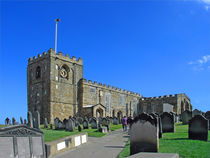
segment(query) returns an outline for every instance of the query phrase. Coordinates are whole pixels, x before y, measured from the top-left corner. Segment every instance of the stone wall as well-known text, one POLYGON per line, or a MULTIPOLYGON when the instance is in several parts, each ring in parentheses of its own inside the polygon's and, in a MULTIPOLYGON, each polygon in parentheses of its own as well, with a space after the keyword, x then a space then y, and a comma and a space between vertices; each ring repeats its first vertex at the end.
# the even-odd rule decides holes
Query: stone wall
MULTIPOLYGON (((122 112, 123 115, 133 116, 134 108, 141 96, 139 94, 132 92, 113 87, 109 86, 105 84, 102 85, 101 83, 93 82, 91 80, 87 81, 86 79, 82 79, 79 84, 81 89, 80 90, 82 94, 79 98, 81 112, 82 114, 91 115, 95 115, 94 108, 94 107, 98 105, 102 106, 101 110, 103 110, 103 117, 104 116, 108 116, 112 117, 117 115, 118 112, 122 112), (105 108, 105 112, 103 109, 105 108)), ((98 116, 93 116, 96 117, 98 116)))

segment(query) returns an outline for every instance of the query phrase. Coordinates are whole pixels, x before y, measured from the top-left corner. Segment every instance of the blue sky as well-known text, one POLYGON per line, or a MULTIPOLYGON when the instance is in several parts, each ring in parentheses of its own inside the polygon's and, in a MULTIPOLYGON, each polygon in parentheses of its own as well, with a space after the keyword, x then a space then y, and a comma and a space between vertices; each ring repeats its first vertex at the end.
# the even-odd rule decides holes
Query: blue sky
POLYGON ((19 122, 19 116, 26 117, 27 109, 27 84, 26 71, 28 58, 35 56, 54 47, 55 18, 60 18, 61 21, 58 25, 58 50, 76 57, 82 57, 84 64, 84 78, 132 91, 137 92, 146 97, 182 93, 186 93, 190 98, 194 108, 204 111, 210 110, 210 0, 196 0, 192 1, 184 0, 174 1, 170 0, 150 1, 112 1, 108 0, 100 1, 69 1, 64 1, 0 1, 0 111, 0 123, 4 123, 6 117, 15 117, 19 122))

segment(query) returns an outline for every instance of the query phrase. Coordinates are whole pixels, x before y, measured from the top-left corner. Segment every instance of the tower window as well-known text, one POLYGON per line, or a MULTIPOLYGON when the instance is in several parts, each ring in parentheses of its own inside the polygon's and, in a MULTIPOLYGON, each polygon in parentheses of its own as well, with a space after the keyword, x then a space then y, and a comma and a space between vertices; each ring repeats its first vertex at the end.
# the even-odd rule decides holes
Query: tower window
POLYGON ((41 76, 41 68, 38 66, 36 69, 36 79, 40 78, 41 76))

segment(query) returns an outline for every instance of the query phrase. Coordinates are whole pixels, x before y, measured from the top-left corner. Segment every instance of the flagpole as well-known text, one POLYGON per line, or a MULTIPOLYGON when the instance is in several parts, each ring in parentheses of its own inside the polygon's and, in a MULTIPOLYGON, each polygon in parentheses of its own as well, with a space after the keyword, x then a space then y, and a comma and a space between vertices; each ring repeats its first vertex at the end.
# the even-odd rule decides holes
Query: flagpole
POLYGON ((61 20, 59 19, 54 20, 56 21, 55 32, 55 55, 57 52, 57 23, 61 20))

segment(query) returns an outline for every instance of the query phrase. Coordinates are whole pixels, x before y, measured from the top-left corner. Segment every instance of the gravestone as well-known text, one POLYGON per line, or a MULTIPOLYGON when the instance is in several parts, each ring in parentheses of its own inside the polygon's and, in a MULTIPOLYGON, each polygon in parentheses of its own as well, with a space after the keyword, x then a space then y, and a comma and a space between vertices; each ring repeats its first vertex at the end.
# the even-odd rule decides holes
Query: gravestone
POLYGON ((10 119, 7 117, 5 120, 5 125, 9 125, 10 119))
POLYGON ((59 122, 60 122, 59 118, 56 117, 54 120, 55 130, 58 130, 59 128, 59 122))
POLYGON ((21 116, 20 119, 21 124, 23 124, 23 120, 21 116))
POLYGON ((63 121, 63 124, 66 128, 66 123, 69 121, 65 118, 63 121))
POLYGON ((73 132, 75 128, 74 123, 71 118, 69 118, 66 123, 65 125, 65 129, 68 131, 73 132))
POLYGON ((176 123, 176 120, 175 115, 177 115, 173 112, 170 112, 170 114, 172 114, 174 118, 174 123, 176 123))
POLYGON ((12 119, 12 125, 16 125, 16 121, 14 117, 12 119))
POLYGON ((48 123, 47 118, 45 118, 44 123, 44 128, 48 128, 48 123))
POLYGON ((158 128, 159 138, 162 138, 162 126, 161 119, 157 114, 153 113, 149 114, 154 118, 155 118, 158 124, 158 128))
POLYGON ((174 124, 175 126, 174 122, 174 118, 173 114, 166 112, 165 112, 160 115, 162 124, 162 131, 163 133, 170 132, 175 132, 174 124))
POLYGON ((28 111, 27 116, 28 122, 28 126, 32 128, 33 128, 33 120, 32 113, 29 111, 28 111))
POLYGON ((205 114, 205 118, 208 119, 209 123, 209 131, 210 129, 210 111, 207 111, 205 114))
POLYGON ((65 124, 61 121, 59 121, 58 125, 58 129, 65 129, 65 124))
POLYGON ((142 152, 158 152, 159 145, 158 132, 158 127, 157 120, 148 114, 143 113, 138 116, 134 118, 135 119, 131 122, 130 135, 130 155, 137 154, 135 153, 142 152))
POLYGON ((39 158, 45 158, 45 152, 44 139, 43 137, 44 135, 42 131, 38 129, 31 128, 26 125, 19 125, 15 126, 9 126, 1 128, 0 129, 0 157, 3 158, 32 158, 30 157, 39 158))
POLYGON ((108 124, 108 120, 105 118, 103 118, 102 121, 102 126, 107 126, 108 124))
POLYGON ((84 120, 83 119, 82 117, 77 117, 77 122, 78 120, 79 124, 82 124, 84 120))
POLYGON ((90 121, 92 122, 90 122, 91 126, 92 129, 96 129, 97 127, 97 123, 96 118, 92 117, 90 121))
POLYGON ((189 128, 188 132, 189 134, 189 139, 193 139, 200 140, 208 141, 208 121, 204 116, 200 115, 198 115, 194 116, 190 121, 189 119, 189 128))
POLYGON ((186 110, 181 114, 182 120, 182 124, 188 124, 189 121, 192 117, 192 112, 188 110, 186 110))
POLYGON ((197 109, 194 109, 192 112, 192 117, 194 117, 196 115, 202 115, 202 112, 197 109))
POLYGON ((119 123, 119 121, 117 117, 114 117, 113 119, 113 123, 114 125, 118 125, 119 123))
POLYGON ((27 121, 28 120, 24 119, 24 124, 27 125, 27 121))
POLYGON ((35 121, 34 128, 40 129, 40 116, 39 111, 35 111, 35 121))
POLYGON ((98 117, 98 124, 102 124, 102 117, 98 117))
POLYGON ((89 125, 87 120, 84 120, 83 123, 83 129, 89 129, 89 125))
POLYGON ((80 125, 79 123, 78 126, 78 131, 81 132, 82 130, 81 126, 80 125))

